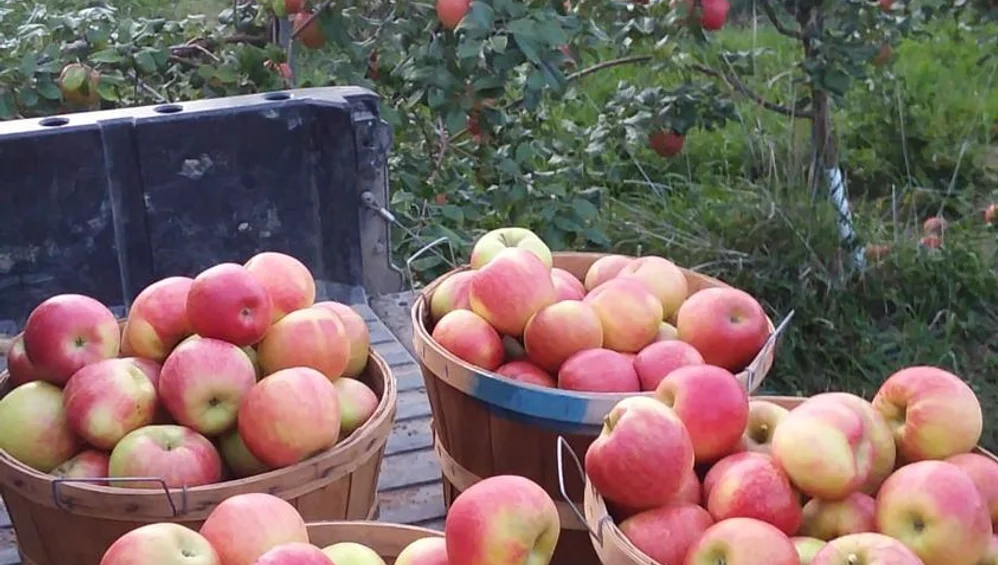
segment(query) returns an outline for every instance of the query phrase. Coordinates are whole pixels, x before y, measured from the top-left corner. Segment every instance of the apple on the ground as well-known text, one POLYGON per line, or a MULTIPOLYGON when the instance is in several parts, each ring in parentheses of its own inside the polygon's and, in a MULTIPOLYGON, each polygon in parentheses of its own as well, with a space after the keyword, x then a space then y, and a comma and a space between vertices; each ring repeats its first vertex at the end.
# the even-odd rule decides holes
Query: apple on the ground
POLYGON ((777 426, 790 411, 785 408, 770 401, 755 399, 750 399, 749 404, 749 412, 747 425, 740 446, 741 450, 765 453, 772 453, 772 436, 777 426))
POLYGON ((532 316, 545 307, 555 303, 556 298, 549 266, 531 252, 520 248, 506 248, 501 251, 487 264, 479 270, 470 285, 469 296, 471 310, 486 320, 500 333, 517 337, 522 335, 525 327, 532 316))
POLYGON ((684 342, 676 340, 669 341, 655 341, 638 352, 634 361, 634 366, 639 378, 642 391, 654 391, 665 377, 678 368, 690 365, 700 365, 704 363, 703 358, 694 347, 684 342))
POLYGON ((688 293, 688 283, 685 275, 681 269, 669 260, 655 256, 648 256, 635 259, 626 265, 617 275, 621 278, 632 278, 641 282, 650 290, 662 304, 663 319, 670 319, 675 315, 682 303, 686 300, 688 293))
POLYGON ((574 354, 584 350, 599 348, 603 345, 603 331, 600 318, 591 306, 579 300, 563 300, 541 309, 527 322, 523 334, 523 340, 528 359, 539 367, 550 373, 556 373, 563 363, 574 354))
POLYGON ((341 416, 339 400, 336 388, 322 373, 308 367, 294 367, 271 374, 254 385, 240 405, 237 419, 239 433, 249 450, 262 462, 273 467, 288 466, 299 462, 319 451, 335 446, 340 434, 341 416))
POLYGON ((193 332, 187 313, 187 301, 194 279, 181 276, 172 276, 155 282, 145 288, 136 296, 131 305, 126 322, 122 330, 121 351, 123 355, 140 357, 162 362, 176 345, 193 332))
POLYGON ((260 341, 272 323, 274 309, 269 293, 244 266, 233 263, 221 263, 205 270, 195 277, 189 292, 186 307, 192 330, 199 336, 227 341, 238 346, 254 345, 260 341))
POLYGON ((331 382, 343 376, 350 360, 351 346, 346 329, 341 317, 326 307, 318 307, 314 306, 289 313, 270 327, 257 347, 258 361, 264 374, 268 375, 283 369, 298 367, 309 367, 323 373, 331 382))
POLYGON ((269 294, 272 306, 272 322, 275 323, 291 312, 311 306, 316 299, 316 286, 314 278, 309 268, 296 258, 283 253, 266 251, 253 256, 243 266, 252 276, 269 294))
POLYGON ((343 323, 350 346, 348 363, 342 374, 347 377, 356 377, 362 374, 368 363, 370 344, 370 333, 366 323, 360 314, 348 305, 333 301, 326 301, 315 304, 315 306, 327 309, 338 315, 343 323))
POLYGON ((810 565, 815 555, 825 546, 827 542, 816 538, 801 536, 795 536, 790 538, 796 549, 802 565, 810 565))
POLYGON ((88 479, 108 477, 109 453, 92 449, 82 451, 53 469, 50 474, 56 477, 71 479, 88 479))
POLYGON ((218 440, 220 455, 230 471, 239 479, 269 471, 271 467, 261 462, 246 446, 239 434, 238 429, 234 428, 222 435, 218 440))
POLYGON ((93 363, 79 370, 67 383, 63 391, 63 401, 68 422, 75 433, 91 445, 101 450, 110 450, 129 432, 152 423, 156 415, 158 398, 155 384, 135 362, 136 358, 114 358, 93 363))
POLYGON ((447 543, 443 537, 432 536, 418 539, 405 546, 394 561, 395 565, 455 565, 458 561, 449 561, 447 543))
POLYGON ((855 492, 838 501, 830 501, 813 498, 806 503, 803 508, 803 522, 799 530, 800 535, 817 538, 825 541, 851 534, 876 531, 875 513, 876 507, 876 502, 874 498, 861 492, 855 492))
POLYGON ((369 547, 360 543, 347 541, 336 543, 325 547, 321 550, 332 560, 335 565, 386 565, 382 557, 375 551, 369 547))
POLYGON ((63 391, 49 382, 33 381, 15 388, 0 399, 0 449, 23 464, 42 472, 48 472, 70 458, 82 449, 82 442, 71 429, 63 403, 63 391))
POLYGON ((99 565, 135 565, 143 563, 154 563, 158 565, 225 565, 209 541, 196 531, 175 523, 167 522, 160 522, 141 526, 128 532, 116 540, 104 553, 99 565))
MULTIPOLYGON (((151 425, 136 429, 123 437, 114 448, 109 459, 109 477, 117 478, 140 477, 160 477, 168 488, 190 487, 211 484, 222 479, 222 461, 216 448, 208 439, 191 429, 176 425, 151 425)), ((137 481, 111 481, 111 486, 144 489, 157 488, 157 484, 137 481)))
POLYGON ((333 383, 338 395, 341 416, 340 428, 342 437, 347 437, 370 419, 378 408, 379 399, 373 390, 364 383, 354 378, 342 377, 333 383))
POLYGON ((477 241, 471 252, 470 263, 471 268, 477 270, 482 268, 497 257, 507 248, 516 248, 528 251, 536 257, 550 270, 553 262, 551 252, 547 245, 531 230, 520 227, 507 227, 493 230, 481 236, 477 241))
POLYGON ((309 539, 305 523, 302 517, 291 504, 273 495, 262 493, 245 493, 226 498, 213 509, 200 528, 200 532, 212 545, 218 553, 224 565, 252 565, 257 558, 278 545, 295 542, 308 543, 309 539))
POLYGON ((466 270, 457 272, 445 277, 433 291, 430 300, 430 312, 433 320, 438 321, 451 311, 460 309, 471 310, 469 295, 470 291, 470 284, 477 272, 473 270, 466 270))
POLYGON ((607 255, 596 260, 589 268, 584 279, 584 286, 587 291, 591 291, 605 282, 617 276, 623 268, 632 262, 634 258, 621 255, 607 255))
MULTIPOLYGON (((448 565, 502 565, 509 563, 502 556, 517 556, 520 563, 549 563, 559 539, 561 526, 557 508, 553 500, 541 486, 527 478, 515 475, 497 475, 480 480, 457 496, 448 511, 444 528, 448 565)), ((414 559, 411 565, 416 565, 422 562, 414 559)))
POLYGON ((742 371, 758 354, 769 336, 769 322, 763 309, 757 300, 744 291, 729 287, 704 288, 690 296, 679 308, 676 320, 679 339, 693 345, 701 354, 707 364, 719 366, 734 372, 742 371))
POLYGON ((973 390, 957 376, 940 368, 925 366, 914 366, 899 370, 886 379, 873 399, 873 406, 879 411, 893 431, 899 456, 908 462, 926 459, 944 459, 955 454, 969 452, 978 444, 983 430, 983 417, 980 404, 973 390))
POLYGON ((557 387, 557 382, 554 377, 540 368, 528 361, 520 360, 516 360, 504 364, 495 370, 496 373, 515 381, 526 383, 549 388, 553 388, 557 387))
POLYGON ((694 504, 684 503, 673 503, 665 506, 645 511, 630 517, 620 523, 619 528, 626 538, 639 550, 658 564, 682 564, 689 549, 715 521, 706 510, 694 504))
POLYGON ((684 565, 714 565, 721 563, 728 565, 799 565, 799 559, 796 548, 787 536, 774 526, 765 522, 750 518, 735 517, 720 521, 708 528, 704 534, 689 550, 684 565))
POLYGON ((898 540, 882 534, 866 532, 839 537, 827 543, 811 559, 809 565, 924 565, 915 553, 898 540))
POLYGON ((505 352, 503 341, 493 327, 482 317, 472 311, 458 309, 447 314, 437 322, 430 336, 443 348, 458 358, 471 364, 489 370, 496 370, 502 363, 505 352))
POLYGON ((105 305, 93 298, 77 294, 61 294, 46 299, 33 309, 26 322, 23 337, 25 352, 43 379, 58 385, 64 385, 75 372, 87 365, 102 360, 115 357, 119 354, 121 331, 114 315, 105 305))
POLYGON ((160 401, 177 422, 207 436, 216 436, 230 429, 236 421, 238 410, 243 399, 256 384, 256 370, 252 362, 239 346, 209 337, 186 341, 175 348, 167 358, 160 374, 158 389, 160 401))
POLYGON ((256 559, 252 565, 337 565, 319 548, 308 543, 300 542, 291 542, 275 546, 256 559))
POLYGON ((632 359, 623 354, 607 349, 598 348, 580 351, 567 359, 561 366, 557 374, 558 387, 567 390, 590 392, 610 392, 623 393, 640 391, 640 384, 632 359))
POLYGON ((694 462, 693 446, 681 420, 671 408, 652 398, 645 396, 632 396, 619 401, 605 418, 601 434, 592 442, 585 455, 585 469, 593 485, 607 500, 635 510, 649 509, 666 504, 673 499, 694 462))
POLYGON ((582 300, 586 294, 586 290, 584 284, 570 272, 566 270, 558 268, 551 268, 551 275, 556 294, 556 300, 582 300))
POLYGON ((867 479, 860 488, 861 492, 871 495, 875 494, 884 480, 894 471, 897 455, 897 451, 892 430, 884 418, 873 406, 870 402, 856 395, 842 392, 827 392, 813 396, 811 401, 818 402, 824 400, 843 403, 851 408, 862 417, 871 441, 873 449, 870 473, 867 479))
POLYGON ((603 346, 616 351, 628 353, 636 353, 654 341, 658 333, 662 319, 662 305, 658 298, 642 283, 632 278, 614 278, 591 290, 583 302, 590 305, 599 317, 603 328, 603 346))
POLYGON ((964 453, 949 457, 945 461, 955 465, 964 471, 975 484, 989 509, 992 523, 998 522, 998 463, 991 458, 978 453, 964 453))
POLYGON ((758 519, 773 525, 788 536, 796 534, 803 520, 799 497, 786 475, 771 456, 763 454, 753 457, 739 457, 735 454, 738 459, 733 464, 725 465, 720 473, 712 478, 711 491, 706 500, 706 508, 716 520, 741 517, 758 519))

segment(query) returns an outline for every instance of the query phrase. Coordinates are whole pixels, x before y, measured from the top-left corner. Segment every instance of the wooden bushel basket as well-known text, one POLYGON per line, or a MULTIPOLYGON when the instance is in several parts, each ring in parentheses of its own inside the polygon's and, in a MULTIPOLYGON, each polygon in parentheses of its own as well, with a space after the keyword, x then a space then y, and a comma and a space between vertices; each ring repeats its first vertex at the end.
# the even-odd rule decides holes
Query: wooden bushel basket
POLYGON ((367 521, 358 521, 354 522, 320 522, 307 524, 310 543, 321 548, 340 542, 353 542, 363 544, 376 552, 386 561, 387 565, 393 565, 400 552, 408 545, 416 540, 428 537, 443 537, 442 532, 419 527, 367 521))
MULTIPOLYGON (((604 498, 600 495, 586 476, 584 491, 583 512, 586 525, 593 546, 603 565, 682 565, 680 564, 662 564, 650 558, 634 546, 623 534, 611 516, 604 498)), ((756 399, 770 401, 787 409, 793 409, 805 401, 807 397, 767 396, 760 396, 756 399)), ((558 456, 559 468, 563 467, 563 452, 572 448, 559 439, 558 456)), ((577 452, 569 451, 576 465, 573 475, 582 473, 582 467, 577 452)), ((974 451, 997 461, 998 457, 983 448, 978 447, 974 451)), ((573 505, 573 512, 578 513, 578 509, 573 505)))
MULTIPOLYGON (((591 547, 586 526, 576 515, 573 507, 560 501, 559 477, 555 457, 556 441, 561 434, 575 451, 584 452, 599 433, 603 418, 618 401, 634 394, 588 393, 551 389, 512 381, 471 365, 450 354, 431 338, 432 322, 429 310, 430 296, 444 279, 465 268, 460 268, 442 277, 427 287, 415 301, 412 310, 415 348, 429 396, 433 417, 434 447, 441 464, 445 503, 449 506, 459 493, 484 477, 506 474, 525 476, 540 484, 557 502, 563 530, 552 565, 586 565, 600 562, 591 547)), ((771 337, 747 369, 737 376, 750 392, 758 388, 772 365, 779 333, 770 321, 771 337)), ((581 280, 592 264, 605 254, 587 253, 554 253, 554 266, 569 271, 581 280)), ((721 281, 684 269, 691 294, 702 288, 728 286, 721 281)), ((584 496, 581 477, 568 477, 567 491, 573 501, 581 502, 584 496)))
MULTIPOLYGON (((0 491, 14 527, 19 551, 24 565, 97 565, 107 546, 126 532, 148 523, 170 521, 196 529, 218 503, 234 495, 260 491, 278 496, 293 504, 307 521, 373 519, 376 514, 377 483, 384 450, 395 421, 397 393, 395 380, 386 362, 371 350, 367 368, 361 378, 381 398, 377 409, 369 421, 335 446, 298 464, 245 478, 183 489, 167 489, 162 482, 150 481, 150 488, 136 489, 108 487, 85 481, 63 480, 27 467, 0 450, 0 491)), ((9 374, 0 374, 0 398, 9 391, 9 374)))

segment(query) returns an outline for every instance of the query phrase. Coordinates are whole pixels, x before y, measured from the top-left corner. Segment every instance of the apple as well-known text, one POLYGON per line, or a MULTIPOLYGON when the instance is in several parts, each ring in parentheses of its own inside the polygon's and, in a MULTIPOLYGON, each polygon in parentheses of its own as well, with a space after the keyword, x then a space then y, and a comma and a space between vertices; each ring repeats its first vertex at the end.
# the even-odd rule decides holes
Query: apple
POLYGON ((978 444, 983 428, 983 418, 980 404, 973 390, 957 376, 940 368, 925 366, 914 366, 899 370, 886 379, 873 399, 873 405, 885 419, 893 432, 899 455, 908 462, 929 459, 944 459, 950 456, 971 451, 978 444))
POLYGON ((71 429, 63 403, 63 391, 50 383, 42 381, 33 381, 15 388, 0 399, 0 431, 0 449, 23 464, 42 472, 48 472, 78 453, 82 448, 82 443, 71 429))
POLYGON ((556 294, 556 300, 560 301, 565 300, 582 300, 586 293, 586 289, 583 283, 571 273, 566 270, 558 268, 551 268, 551 275, 556 294))
POLYGON ((86 366, 78 371, 67 383, 63 391, 63 402, 69 424, 75 433, 94 447, 104 450, 110 450, 129 432, 152 423, 156 415, 157 405, 157 390, 152 380, 132 361, 136 358, 116 358, 103 360, 86 366))
POLYGON ((661 381, 674 370, 689 365, 700 365, 705 364, 703 358, 693 346, 681 341, 675 340, 671 341, 655 341, 637 353, 634 362, 634 366, 640 381, 642 391, 654 391, 661 381))
POLYGON ((449 565, 447 543, 443 537, 438 537, 434 536, 417 539, 404 547, 394 561, 394 565, 449 565))
POLYGON ((610 392, 623 393, 640 391, 640 383, 632 360, 625 355, 614 351, 599 348, 581 351, 566 360, 562 365, 557 375, 558 387, 567 390, 590 392, 610 392))
POLYGON ((683 502, 700 505, 701 501, 701 483, 694 468, 685 474, 675 495, 671 502, 683 502))
POLYGON ((273 468, 259 461, 257 457, 251 453, 239 434, 238 429, 234 428, 222 435, 218 441, 220 455, 230 471, 238 478, 243 478, 266 472, 273 468))
POLYGON ((133 300, 122 332, 121 351, 123 355, 150 359, 162 363, 173 348, 182 340, 193 333, 187 312, 187 301, 194 279, 181 276, 174 276, 157 281, 143 289, 133 300))
POLYGON ((693 345, 701 354, 707 364, 719 366, 734 372, 742 371, 757 355, 769 337, 769 322, 761 305, 749 293, 729 287, 704 288, 690 296, 680 307, 677 314, 676 323, 679 339, 693 345))
POLYGON ((325 547, 321 550, 333 561, 334 565, 386 565, 384 559, 375 551, 369 547, 360 543, 354 542, 340 542, 325 547))
POLYGON ((662 320, 662 308, 660 300, 640 282, 632 278, 614 278, 594 289, 585 297, 584 302, 590 305, 599 317, 603 328, 603 347, 617 351, 627 353, 636 353, 655 340, 662 320))
POLYGON ((303 10, 294 15, 292 22, 292 29, 297 38, 305 48, 314 50, 322 48, 326 44, 326 39, 322 27, 318 18, 313 18, 313 13, 307 10, 303 10))
POLYGON ((876 531, 875 514, 876 501, 869 495, 859 492, 853 492, 840 501, 827 501, 814 498, 808 501, 803 508, 803 521, 799 533, 804 536, 813 537, 827 541, 836 538, 851 534, 876 531))
POLYGON ((516 360, 504 364, 495 370, 496 373, 515 381, 532 384, 538 386, 553 388, 557 388, 557 382, 555 378, 540 368, 528 361, 516 360))
POLYGON ((164 363, 160 376, 158 390, 161 401, 168 412, 177 422, 207 436, 216 436, 230 429, 235 422, 240 403, 256 383, 256 370, 252 362, 240 347, 227 342, 211 338, 201 338, 184 342, 176 347, 164 363))
POLYGON ((592 442, 585 455, 585 468, 592 484, 607 500, 637 510, 649 509, 669 503, 676 494, 693 465, 694 456, 692 443, 680 418, 671 408, 652 398, 645 396, 632 396, 619 401, 605 418, 601 434, 592 442))
POLYGON ((702 490, 703 500, 708 500, 713 489, 720 479, 726 474, 728 469, 747 460, 751 460, 758 459, 763 461, 767 460, 768 455, 763 453, 745 451, 734 453, 723 458, 712 465, 708 470, 704 477, 702 485, 702 490))
POLYGON ((259 381, 244 398, 238 413, 238 430, 247 447, 260 461, 273 467, 283 467, 297 463, 312 455, 335 445, 339 437, 341 424, 340 404, 336 387, 321 373, 308 367, 295 367, 276 372, 259 381))
POLYGON ((892 245, 888 244, 867 244, 864 252, 867 260, 873 262, 878 262, 883 260, 890 255, 893 249, 892 245))
POLYGON ((704 30, 713 31, 719 30, 723 28, 725 24, 730 5, 727 0, 702 0, 701 4, 700 25, 704 30))
POLYGON ((603 345, 603 330, 600 318, 590 305, 578 300, 564 300, 550 305, 537 312, 527 323, 523 332, 523 340, 528 359, 543 370, 555 373, 569 357, 583 350, 599 348, 603 345))
POLYGON ((992 538, 985 556, 976 565, 998 565, 998 535, 992 536, 992 538))
POLYGON ((555 302, 555 294, 549 268, 533 253, 521 248, 507 248, 502 250, 480 269, 470 284, 469 297, 472 311, 487 321, 500 333, 517 337, 521 336, 527 323, 532 316, 545 307, 555 302))
POLYGON ((986 224, 990 225, 994 224, 995 220, 998 219, 998 204, 991 204, 984 210, 984 220, 986 224))
POLYGON ((100 100, 98 89, 100 81, 100 72, 88 66, 78 63, 71 63, 62 68, 58 81, 59 87, 64 101, 70 105, 81 107, 88 107, 96 105, 100 100))
POLYGON ((842 392, 819 393, 811 398, 815 402, 826 400, 843 403, 851 408, 862 417, 871 441, 873 452, 869 477, 860 488, 861 492, 874 495, 882 483, 894 470, 896 461, 896 447, 892 432, 886 421, 870 402, 856 395, 842 392))
MULTIPOLYGON (((795 536, 790 538, 796 549, 802 565, 809 565, 812 561, 815 555, 825 546, 827 542, 816 538, 801 536, 795 536)), ((858 562, 856 565, 860 565, 858 562)))
POLYGON ((290 542, 273 547, 255 560, 253 565, 336 565, 321 549, 308 543, 298 542, 290 542))
POLYGON ((7 353, 7 368, 9 375, 9 382, 12 389, 28 382, 39 380, 45 380, 42 374, 37 367, 35 367, 28 357, 23 342, 23 334, 14 337, 7 353))
POLYGON ((469 310, 454 310, 446 315, 437 323, 430 336, 447 351, 462 360, 487 370, 495 370, 502 364, 505 352, 503 342, 494 328, 482 317, 469 310))
POLYGON ((706 508, 716 520, 740 517, 758 519, 773 525, 788 536, 795 534, 803 521, 799 497, 786 475, 771 456, 759 453, 757 457, 740 458, 732 464, 723 467, 721 472, 713 478, 710 494, 706 499, 706 508))
POLYGON ((659 326, 659 329, 655 338, 655 342, 678 340, 678 330, 672 324, 662 321, 659 326))
POLYGON ((23 343, 26 355, 38 371, 39 376, 56 385, 64 385, 75 372, 89 364, 118 356, 121 333, 114 314, 102 303, 90 297, 77 294, 60 294, 44 300, 29 315, 23 333, 23 343))
POLYGON ((176 523, 160 522, 145 525, 129 531, 113 542, 103 555, 99 565, 137 565, 146 563, 160 565, 223 565, 219 555, 206 538, 193 530, 176 523))
MULTIPOLYGON (((447 513, 444 529, 448 565, 504 565, 514 563, 549 563, 557 545, 561 527, 557 508, 553 500, 541 486, 527 478, 515 475, 497 475, 478 482, 464 491, 454 500, 447 513)), ((412 559, 412 565, 422 564, 422 560, 412 559)), ((396 565, 410 562, 402 561, 401 556, 396 560, 396 565)))
POLYGON ((470 285, 476 274, 474 270, 468 270, 454 273, 444 278, 433 292, 430 298, 430 312, 433 320, 437 321, 450 312, 457 309, 471 310, 469 297, 470 285))
POLYGON ((728 565, 799 565, 799 558, 793 542, 777 528, 765 522, 751 518, 736 517, 719 521, 706 530, 704 534, 689 550, 684 565, 714 565, 721 563, 728 565))
POLYGON ((256 379, 259 380, 265 376, 259 363, 258 354, 255 348, 251 346, 245 346, 240 348, 246 355, 250 360, 254 367, 256 374, 256 379))
POLYGON ((649 147, 657 154, 661 157, 673 157, 681 152, 685 143, 685 138, 679 131, 671 130, 659 130, 650 134, 648 139, 649 147))
MULTIPOLYGON (((136 429, 124 436, 115 446, 110 456, 108 476, 114 478, 141 477, 159 477, 170 488, 192 487, 220 482, 222 475, 222 461, 214 445, 205 437, 191 429, 176 425, 151 425, 136 429)), ((149 489, 158 486, 147 482, 111 481, 111 487, 149 489)))
POLYGON ((741 450, 770 454, 772 450, 772 436, 776 428, 789 412, 786 408, 765 400, 751 399, 749 403, 748 421, 741 443, 741 450))
POLYGON ((471 0, 436 0, 436 11, 437 17, 442 27, 449 30, 455 29, 467 13, 470 8, 470 4, 471 0))
POLYGON ((989 509, 992 523, 998 522, 998 463, 989 457, 976 453, 964 453, 950 456, 945 461, 957 466, 968 475, 977 488, 989 509))
POLYGON ((588 269, 584 279, 584 287, 588 292, 617 276, 622 269, 633 261, 633 258, 622 255, 605 255, 594 262, 588 269))
POLYGON ((272 306, 272 323, 275 323, 291 312, 312 306, 316 297, 316 285, 315 280, 309 268, 296 258, 283 253, 266 251, 253 256, 244 264, 244 268, 269 294, 272 306))
POLYGON ((379 404, 380 400, 373 390, 361 381, 346 376, 336 380, 333 384, 338 396, 341 417, 340 430, 343 437, 348 436, 368 421, 374 414, 379 404))
POLYGON ((315 307, 328 309, 338 316, 343 323, 350 346, 350 352, 347 365, 342 375, 348 377, 359 377, 364 371, 368 363, 370 344, 370 333, 366 323, 361 315, 348 305, 333 301, 325 301, 315 304, 315 307))
MULTIPOLYGON (((257 347, 257 358, 263 373, 268 375, 283 369, 295 367, 309 367, 322 373, 331 381, 342 377, 351 359, 351 344, 342 318, 327 307, 310 307, 289 313, 271 326, 257 347)), ((366 358, 367 352, 365 348, 364 353, 366 358)))
MULTIPOLYGON (((919 244, 923 247, 930 249, 938 249, 942 247, 943 243, 941 236, 934 234, 929 234, 924 236, 919 240, 919 244)), ((887 54, 882 56, 885 60, 889 56, 890 50, 890 46, 885 46, 880 53, 882 54, 886 51, 887 54)))
POLYGON ((875 516, 877 531, 899 540, 910 549, 927 565, 973 565, 979 562, 986 554, 993 535, 991 520, 987 504, 969 476, 955 465, 941 461, 926 461, 913 462, 896 470, 883 484, 877 496, 875 516))
POLYGON ((888 536, 877 533, 866 532, 844 536, 831 541, 815 554, 811 560, 809 565, 925 565, 909 548, 899 541, 888 536))
POLYGON ((688 295, 688 283, 685 275, 682 270, 669 260, 656 256, 647 256, 634 259, 622 268, 618 274, 619 278, 631 278, 637 280, 646 286, 662 304, 663 319, 670 319, 677 311, 688 295))
POLYGON ((689 365, 675 369, 667 375, 655 389, 655 397, 672 408, 683 422, 693 445, 696 461, 700 463, 715 461, 735 451, 747 426, 749 409, 747 392, 735 376, 725 369, 709 365, 689 365))
POLYGON ((261 340, 272 322, 274 309, 267 289, 257 281, 245 267, 234 263, 221 263, 205 270, 195 277, 189 292, 186 307, 192 330, 200 336, 222 340, 240 346, 254 345, 261 340))
MULTIPOLYGON (((506 227, 490 231, 480 237, 471 251, 470 263, 471 269, 480 270, 497 257, 507 248, 516 248, 530 252, 536 257, 550 270, 553 262, 551 251, 548 247, 535 233, 528 229, 520 227, 506 227)), ((466 12, 469 3, 464 1, 463 8, 466 12)), ((461 18, 457 18, 454 23, 459 22, 461 18)))
POLYGON ((275 496, 264 493, 248 493, 235 495, 223 500, 207 517, 199 531, 212 545, 218 553, 223 565, 253 565, 256 559, 274 547, 287 543, 308 543, 309 539, 305 523, 302 517, 291 504, 275 496))
POLYGON ((940 235, 944 233, 948 226, 947 220, 940 216, 933 216, 926 219, 923 224, 923 232, 926 234, 931 234, 940 235))
POLYGON ((793 410, 780 422, 773 434, 772 441, 772 452, 778 462, 796 486, 808 496, 830 500, 841 500, 861 487, 870 476, 873 447, 863 418, 855 411, 843 403, 808 399, 793 410))
POLYGON ((695 504, 676 503, 642 512, 628 518, 620 523, 619 528, 626 538, 639 550, 656 563, 665 564, 682 564, 688 550, 715 521, 708 512, 695 504))
POLYGON ((109 454, 105 452, 92 449, 87 449, 77 454, 50 471, 50 474, 56 477, 72 479, 88 479, 108 477, 109 454))

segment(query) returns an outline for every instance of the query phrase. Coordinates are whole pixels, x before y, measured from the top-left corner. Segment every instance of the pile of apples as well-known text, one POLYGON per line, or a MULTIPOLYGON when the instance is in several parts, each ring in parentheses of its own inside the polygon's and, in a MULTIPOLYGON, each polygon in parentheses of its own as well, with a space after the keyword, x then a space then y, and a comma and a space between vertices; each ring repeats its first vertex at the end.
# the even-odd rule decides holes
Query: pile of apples
POLYGON ((112 478, 111 486, 154 488, 149 482, 127 481, 129 477, 159 477, 170 487, 207 485, 233 477, 241 478, 294 464, 336 444, 371 418, 380 400, 358 377, 366 369, 370 336, 362 317, 348 306, 337 302, 315 302, 317 284, 307 266, 287 254, 263 251, 243 265, 222 262, 193 277, 172 276, 149 285, 137 295, 122 326, 106 306, 94 298, 74 293, 54 296, 37 305, 7 356, 12 388, 0 401, 0 448, 32 469, 62 477, 81 479, 112 478))
MULTIPOLYGON (((311 544, 306 524, 295 508, 282 499, 262 492, 232 496, 219 504, 209 515, 198 531, 173 523, 154 523, 130 531, 115 541, 103 555, 100 565, 387 565, 374 549, 356 541, 345 541, 321 548, 311 544)), ((443 538, 435 536, 418 539, 401 550, 393 565, 548 565, 553 554, 560 534, 560 523, 555 503, 539 485, 521 476, 501 475, 482 480, 460 494, 454 501, 446 519, 443 538)))
POLYGON ((744 291, 728 287, 703 289, 689 296, 688 282, 682 270, 670 261, 657 255, 634 258, 612 254, 594 261, 582 281, 564 269, 552 268, 552 252, 537 235, 523 227, 497 229, 482 236, 473 248, 469 270, 456 272, 443 280, 430 296, 430 313, 435 322, 431 338, 456 357, 507 378, 539 386, 598 393, 652 392, 663 378, 677 367, 709 364, 737 374, 753 361, 770 335, 770 323, 760 303, 744 291))
POLYGON ((653 396, 631 396, 620 401, 606 417, 602 432, 585 453, 585 469, 593 487, 602 494, 621 531, 634 546, 661 565, 992 565, 998 563, 998 540, 992 529, 998 514, 998 461, 974 450, 983 431, 982 409, 974 391, 956 375, 936 367, 916 366, 902 369, 887 377, 871 402, 847 392, 827 392, 805 399, 790 410, 770 398, 749 399, 740 385, 723 369, 702 366, 678 368, 664 379, 653 396))

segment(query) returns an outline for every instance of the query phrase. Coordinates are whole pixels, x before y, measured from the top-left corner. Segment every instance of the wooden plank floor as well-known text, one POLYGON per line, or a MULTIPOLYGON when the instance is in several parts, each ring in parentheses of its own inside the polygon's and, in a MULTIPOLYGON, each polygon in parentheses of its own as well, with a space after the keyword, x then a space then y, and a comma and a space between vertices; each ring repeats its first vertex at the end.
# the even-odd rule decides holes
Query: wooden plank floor
MULTIPOLYGON (((389 439, 378 485, 380 521, 418 525, 435 529, 442 529, 445 510, 442 495, 440 469, 432 449, 432 437, 430 431, 430 410, 420 370, 408 350, 370 306, 354 305, 368 323, 373 348, 386 359, 397 380, 399 393, 395 426, 389 439)), ((0 502, 0 565, 19 565, 20 561, 14 543, 12 525, 4 507, 0 502)), ((397 315, 387 317, 396 327, 392 328, 406 340, 408 334, 402 326, 408 318, 407 312, 402 312, 404 305, 399 305, 397 315)))

